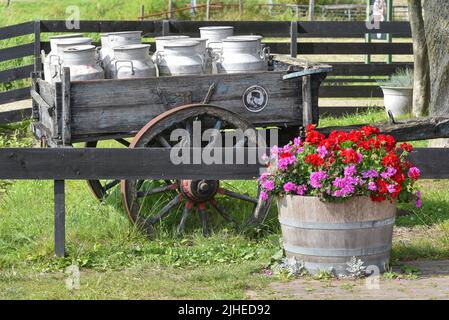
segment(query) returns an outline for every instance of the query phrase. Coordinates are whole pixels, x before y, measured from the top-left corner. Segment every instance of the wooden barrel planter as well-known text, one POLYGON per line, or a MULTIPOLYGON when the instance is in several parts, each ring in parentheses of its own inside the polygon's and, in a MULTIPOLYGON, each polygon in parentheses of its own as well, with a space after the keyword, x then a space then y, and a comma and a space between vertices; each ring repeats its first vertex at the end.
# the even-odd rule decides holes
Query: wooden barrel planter
POLYGON ((279 218, 282 230, 284 247, 287 257, 294 257, 303 262, 305 267, 310 273, 314 274, 320 271, 332 269, 338 275, 347 274, 348 263, 353 256, 363 261, 366 267, 372 265, 377 266, 382 273, 388 263, 391 249, 393 226, 395 218, 396 206, 387 201, 379 203, 371 201, 369 197, 361 196, 352 198, 340 203, 324 202, 317 197, 288 195, 278 198, 279 218))

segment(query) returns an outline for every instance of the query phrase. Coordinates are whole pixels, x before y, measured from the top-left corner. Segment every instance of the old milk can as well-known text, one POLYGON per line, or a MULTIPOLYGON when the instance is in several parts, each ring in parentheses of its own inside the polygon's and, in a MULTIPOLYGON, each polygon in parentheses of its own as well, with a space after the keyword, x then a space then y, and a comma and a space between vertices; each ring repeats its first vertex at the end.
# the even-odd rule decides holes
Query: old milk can
POLYGON ((87 80, 104 79, 104 73, 102 68, 99 64, 96 58, 95 46, 91 45, 81 45, 64 49, 62 59, 63 60, 62 67, 66 67, 70 68, 70 81, 76 81, 87 80))
POLYGON ((258 41, 261 59, 268 60, 270 55, 270 48, 264 44, 262 42, 263 36, 259 35, 240 35, 236 36, 232 36, 227 38, 228 39, 254 39, 258 41))
POLYGON ((268 66, 267 62, 260 56, 260 45, 257 39, 240 38, 242 39, 226 39, 222 40, 223 46, 219 59, 216 64, 218 73, 236 73, 260 71, 267 70, 268 66))
POLYGON ((44 77, 46 81, 53 83, 56 81, 60 81, 60 76, 59 72, 62 61, 63 50, 68 47, 80 45, 90 45, 92 41, 92 38, 76 37, 64 37, 58 36, 50 39, 51 50, 49 54, 44 58, 44 77))
POLYGON ((208 27, 201 27, 199 28, 200 32, 200 37, 208 40, 207 43, 208 47, 212 48, 215 52, 215 50, 220 50, 221 48, 221 41, 226 38, 232 36, 234 32, 234 28, 231 26, 210 26, 208 27))
POLYGON ((141 44, 141 37, 142 31, 125 31, 123 32, 108 33, 100 35, 101 41, 100 58, 103 64, 103 66, 107 66, 113 57, 113 49, 119 46, 135 44, 141 44))
POLYGON ((189 36, 181 35, 176 35, 172 36, 164 36, 156 37, 155 40, 156 45, 156 49, 155 53, 159 52, 164 50, 164 45, 169 42, 174 40, 187 39, 189 38, 189 36))
POLYGON ((126 45, 113 48, 113 58, 107 67, 108 73, 112 79, 139 78, 152 77, 156 77, 156 69, 152 61, 149 53, 150 45, 144 44, 136 44, 132 45, 126 45))
POLYGON ((213 54, 211 49, 207 47, 207 39, 201 38, 189 38, 189 40, 196 41, 200 42, 198 43, 200 44, 196 47, 198 54, 202 56, 203 58, 204 71, 207 75, 212 73, 212 64, 213 54))
POLYGON ((197 41, 189 40, 182 40, 177 41, 171 41, 164 44, 164 50, 156 53, 155 58, 159 72, 159 76, 178 75, 183 75, 204 74, 204 64, 203 57, 198 52, 199 49, 197 47, 201 44, 197 41))

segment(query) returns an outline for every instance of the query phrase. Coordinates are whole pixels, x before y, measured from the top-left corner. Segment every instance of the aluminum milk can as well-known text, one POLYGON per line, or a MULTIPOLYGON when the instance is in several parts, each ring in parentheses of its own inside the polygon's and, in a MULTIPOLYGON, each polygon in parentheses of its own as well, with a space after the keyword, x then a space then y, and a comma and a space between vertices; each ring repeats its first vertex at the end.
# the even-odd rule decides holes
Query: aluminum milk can
POLYGON ((267 61, 268 61, 270 54, 270 48, 264 44, 262 42, 263 36, 259 35, 239 35, 237 36, 233 36, 226 38, 229 39, 255 39, 258 41, 260 48, 260 54, 261 58, 267 61))
POLYGON ((268 66, 267 62, 260 55, 260 48, 259 41, 255 39, 242 38, 244 39, 225 39, 222 41, 223 45, 222 51, 217 62, 217 69, 218 73, 236 73, 260 71, 267 70, 268 66))
POLYGON ((53 83, 56 81, 60 81, 60 77, 59 73, 62 62, 62 56, 64 48, 80 45, 90 45, 92 41, 92 38, 76 37, 57 37, 59 38, 50 39, 51 49, 50 53, 44 58, 44 77, 46 81, 53 83))
POLYGON ((208 47, 212 48, 215 52, 215 50, 220 50, 221 48, 221 42, 222 40, 227 38, 228 37, 233 36, 234 31, 234 27, 230 26, 211 26, 207 27, 201 27, 199 28, 200 32, 200 37, 203 38, 208 39, 207 43, 208 47))
POLYGON ((211 48, 207 48, 207 39, 201 38, 190 38, 187 40, 197 41, 200 43, 199 44, 196 48, 199 55, 203 57, 204 71, 207 75, 212 73, 212 66, 213 54, 211 48))
POLYGON ((107 66, 113 57, 113 48, 119 46, 135 44, 141 44, 141 37, 142 31, 123 31, 125 32, 106 33, 100 35, 101 43, 100 56, 103 66, 107 66))
POLYGON ((152 77, 156 77, 156 68, 152 61, 149 53, 150 45, 146 44, 136 44, 132 45, 126 45, 113 48, 114 53, 113 58, 107 67, 108 73, 112 79, 141 78, 152 77))
POLYGON ((178 41, 172 41, 164 44, 164 50, 156 53, 155 58, 159 72, 159 76, 189 75, 200 74, 204 74, 204 64, 203 57, 198 52, 199 49, 197 47, 201 44, 197 41, 189 40, 180 40, 178 41))
POLYGON ((181 35, 175 35, 173 36, 164 36, 156 37, 155 40, 156 45, 156 49, 155 53, 159 51, 163 51, 164 49, 164 45, 169 42, 174 40, 187 39, 189 38, 189 36, 181 35))
POLYGON ((104 79, 104 72, 98 61, 96 57, 95 46, 91 45, 82 45, 78 46, 75 46, 64 49, 62 59, 63 60, 62 67, 70 67, 70 81, 76 81, 87 80, 104 79))

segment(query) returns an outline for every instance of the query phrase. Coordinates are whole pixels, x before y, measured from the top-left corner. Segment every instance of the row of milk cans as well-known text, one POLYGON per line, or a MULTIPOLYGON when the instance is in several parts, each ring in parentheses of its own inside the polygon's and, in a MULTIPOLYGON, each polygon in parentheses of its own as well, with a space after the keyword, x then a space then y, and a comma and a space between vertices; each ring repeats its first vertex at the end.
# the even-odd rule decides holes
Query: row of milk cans
POLYGON ((101 34, 101 47, 93 47, 91 38, 84 37, 80 34, 75 34, 50 37, 51 50, 46 56, 43 51, 44 71, 44 78, 50 82, 56 82, 61 80, 61 71, 64 66, 70 68, 70 76, 72 81, 83 80, 141 78, 147 77, 250 72, 268 70, 269 48, 262 43, 262 36, 254 35, 247 35, 233 36, 234 31, 232 26, 200 27, 200 38, 194 38, 182 35, 155 37, 156 49, 152 54, 150 45, 141 43, 142 31, 131 31, 101 34))

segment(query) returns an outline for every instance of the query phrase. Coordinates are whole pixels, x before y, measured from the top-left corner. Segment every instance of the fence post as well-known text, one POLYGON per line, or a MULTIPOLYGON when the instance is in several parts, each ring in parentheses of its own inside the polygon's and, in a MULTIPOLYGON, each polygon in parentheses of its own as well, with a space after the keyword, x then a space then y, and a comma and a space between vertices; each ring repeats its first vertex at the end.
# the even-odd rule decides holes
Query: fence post
POLYGON ((143 21, 144 20, 145 10, 143 3, 140 8, 140 16, 139 20, 143 21))
POLYGON ((206 21, 210 20, 210 0, 207 0, 206 7, 206 21))
POLYGON ((243 6, 243 0, 239 0, 239 11, 240 19, 242 19, 243 15, 243 9, 244 11, 243 6))
POLYGON ((42 71, 41 50, 40 41, 41 43, 40 30, 40 20, 38 20, 34 22, 34 72, 38 72, 42 71))
POLYGON ((309 0, 309 20, 312 21, 314 20, 314 13, 315 5, 314 0, 309 0))
POLYGON ((54 180, 54 233, 55 255, 58 257, 65 257, 65 180, 54 180))
POLYGON ((290 53, 291 57, 296 58, 297 54, 297 37, 298 27, 298 23, 297 21, 293 21, 291 22, 290 35, 290 53))
POLYGON ((169 35, 170 31, 170 24, 169 20, 163 20, 162 23, 162 35, 165 36, 169 35))
MULTIPOLYGON (((386 21, 393 21, 393 1, 391 0, 387 0, 387 14, 386 21)), ((386 63, 389 64, 393 63, 392 62, 392 55, 390 54, 388 54, 386 63)), ((391 33, 388 33, 387 36, 387 42, 390 43, 392 42, 392 37, 391 33)))
POLYGON ((168 7, 168 18, 171 19, 173 18, 173 0, 169 0, 168 7))
MULTIPOLYGON (((367 0, 367 7, 366 12, 367 20, 365 21, 370 21, 371 17, 370 18, 371 12, 371 4, 370 0, 367 0)), ((366 43, 370 43, 371 41, 371 35, 370 33, 366 33, 365 36, 365 41, 366 43)), ((365 64, 367 64, 371 63, 371 56, 370 54, 366 54, 365 57, 365 64)))

